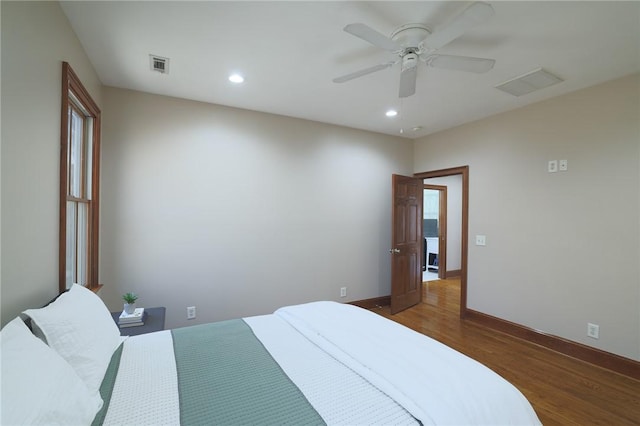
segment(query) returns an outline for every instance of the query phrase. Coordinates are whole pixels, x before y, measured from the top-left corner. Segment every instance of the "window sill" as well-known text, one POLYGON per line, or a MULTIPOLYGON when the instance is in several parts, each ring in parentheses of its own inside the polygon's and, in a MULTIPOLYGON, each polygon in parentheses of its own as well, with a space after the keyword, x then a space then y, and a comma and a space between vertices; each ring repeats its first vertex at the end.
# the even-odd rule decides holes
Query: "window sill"
POLYGON ((103 284, 97 284, 92 287, 88 287, 88 289, 92 291, 97 294, 98 294, 101 289, 103 288, 103 284))

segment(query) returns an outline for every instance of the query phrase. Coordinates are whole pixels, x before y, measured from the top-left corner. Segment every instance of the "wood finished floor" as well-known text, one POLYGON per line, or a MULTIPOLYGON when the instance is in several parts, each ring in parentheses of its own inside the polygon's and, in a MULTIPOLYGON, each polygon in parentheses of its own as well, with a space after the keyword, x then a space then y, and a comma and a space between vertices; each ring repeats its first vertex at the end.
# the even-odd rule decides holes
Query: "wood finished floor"
POLYGON ((459 306, 460 294, 459 279, 450 279, 423 283, 423 303, 395 315, 390 315, 388 306, 371 309, 375 312, 433 338, 459 351, 489 367, 517 387, 530 401, 542 423, 548 425, 640 425, 640 381, 610 371, 575 359, 526 341, 459 319, 459 306))

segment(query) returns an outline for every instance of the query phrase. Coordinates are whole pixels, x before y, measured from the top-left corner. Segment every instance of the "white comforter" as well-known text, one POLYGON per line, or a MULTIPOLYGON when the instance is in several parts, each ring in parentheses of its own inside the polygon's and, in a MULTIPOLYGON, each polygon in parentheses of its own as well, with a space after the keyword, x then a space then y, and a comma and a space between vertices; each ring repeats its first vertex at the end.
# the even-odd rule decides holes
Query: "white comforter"
POLYGON ((463 425, 480 424, 493 425, 504 424, 521 425, 540 424, 534 410, 526 399, 515 387, 491 370, 470 358, 434 340, 396 323, 357 307, 329 302, 317 302, 309 304, 282 308, 275 313, 324 350, 349 367, 396 401, 424 424, 444 424, 463 425))
MULTIPOLYGON (((282 308, 272 315, 244 318, 254 333, 327 424, 415 424, 414 417, 424 424, 446 424, 465 425, 476 424, 497 425, 502 424, 531 425, 540 423, 530 404, 517 389, 486 367, 440 343, 368 311, 352 306, 329 302, 318 302, 282 308)), ((171 333, 167 331, 129 338, 125 341, 119 370, 104 424, 179 424, 179 399, 171 333)))

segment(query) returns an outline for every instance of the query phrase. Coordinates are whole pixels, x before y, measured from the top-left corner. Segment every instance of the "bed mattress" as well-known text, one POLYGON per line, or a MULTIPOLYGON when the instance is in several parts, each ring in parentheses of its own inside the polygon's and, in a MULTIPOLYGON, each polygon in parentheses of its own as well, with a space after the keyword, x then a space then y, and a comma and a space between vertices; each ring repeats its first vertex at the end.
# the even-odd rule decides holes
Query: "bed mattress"
POLYGON ((101 390, 105 403, 94 424, 391 424, 397 425, 414 424, 541 424, 530 404, 515 387, 483 365, 434 340, 363 309, 333 302, 317 302, 282 308, 272 314, 148 334, 128 338, 116 354, 101 390))

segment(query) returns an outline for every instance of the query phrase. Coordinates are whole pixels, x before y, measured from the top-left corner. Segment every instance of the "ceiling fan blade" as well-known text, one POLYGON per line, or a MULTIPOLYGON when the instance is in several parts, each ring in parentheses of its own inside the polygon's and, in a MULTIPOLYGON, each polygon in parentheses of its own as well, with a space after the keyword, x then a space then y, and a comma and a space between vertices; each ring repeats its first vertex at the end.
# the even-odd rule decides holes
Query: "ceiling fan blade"
POLYGON ((395 51, 401 49, 401 46, 394 41, 375 30, 364 24, 360 23, 353 23, 355 24, 350 24, 344 27, 344 31, 349 33, 380 48, 391 51, 395 51))
POLYGON ((417 70, 418 66, 413 66, 402 71, 401 73, 399 89, 399 97, 403 98, 411 96, 415 94, 416 88, 417 70))
POLYGON ((332 81, 335 83, 342 83, 359 77, 379 71, 390 67, 396 63, 394 60, 389 62, 385 63, 364 69, 339 77, 333 79, 332 81))
POLYGON ((443 28, 433 33, 426 39, 425 43, 429 48, 438 49, 459 37, 476 25, 488 19, 494 14, 494 10, 491 5, 481 2, 475 2, 458 15, 443 28))
POLYGON ((493 68, 496 60, 490 59, 461 56, 459 56, 434 54, 427 57, 425 61, 428 65, 437 68, 456 70, 478 73, 483 73, 488 71, 493 68))

